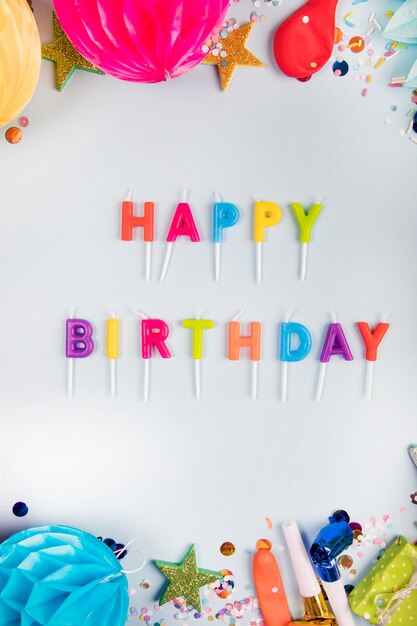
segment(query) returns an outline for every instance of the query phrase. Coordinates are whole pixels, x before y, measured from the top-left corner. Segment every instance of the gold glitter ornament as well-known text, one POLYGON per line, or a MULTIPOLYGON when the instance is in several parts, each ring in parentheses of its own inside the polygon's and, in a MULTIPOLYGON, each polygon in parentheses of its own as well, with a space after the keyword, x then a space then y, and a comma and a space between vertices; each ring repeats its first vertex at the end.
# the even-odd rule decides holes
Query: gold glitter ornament
POLYGON ((238 66, 242 66, 263 68, 266 66, 250 52, 246 49, 245 45, 255 23, 252 21, 242 26, 228 34, 226 38, 219 39, 222 45, 222 52, 226 52, 226 56, 214 55, 210 51, 201 63, 214 66, 215 64, 218 68, 223 91, 227 89, 238 66))
POLYGON ((53 24, 54 38, 52 42, 42 45, 42 58, 56 63, 56 85, 58 90, 62 91, 76 69, 84 70, 98 74, 104 74, 98 68, 86 60, 74 47, 63 30, 54 11, 53 14, 53 24))
POLYGON ((178 597, 183 597, 196 611, 201 612, 201 604, 199 591, 201 587, 217 581, 222 576, 220 572, 197 568, 195 549, 194 543, 190 547, 180 563, 174 563, 155 560, 155 564, 168 580, 159 602, 162 605, 178 597))

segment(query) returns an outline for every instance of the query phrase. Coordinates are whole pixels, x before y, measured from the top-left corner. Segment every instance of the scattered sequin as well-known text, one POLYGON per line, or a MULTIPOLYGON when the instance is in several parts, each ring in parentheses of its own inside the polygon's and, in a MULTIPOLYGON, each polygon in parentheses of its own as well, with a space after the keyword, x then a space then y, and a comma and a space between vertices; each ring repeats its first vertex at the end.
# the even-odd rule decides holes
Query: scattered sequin
POLYGON ((333 71, 336 76, 344 76, 348 73, 349 69, 349 66, 347 62, 343 60, 344 61, 338 61, 334 62, 333 67, 333 71))
POLYGON ((150 585, 149 581, 145 579, 140 583, 140 588, 145 589, 145 590, 149 589, 150 585))
POLYGON ((219 580, 214 583, 211 583, 210 586, 214 591, 219 598, 226 599, 232 594, 235 584, 233 579, 233 575, 231 571, 224 569, 219 572, 223 575, 219 580))
POLYGON ((340 556, 338 560, 338 565, 344 569, 350 569, 353 564, 353 558, 349 555, 345 554, 341 556, 340 556))
POLYGON ((28 506, 23 502, 16 502, 13 506, 12 510, 15 516, 19 517, 23 517, 26 516, 29 510, 28 506))
POLYGON ((349 40, 349 44, 348 46, 352 53, 359 53, 364 50, 365 46, 365 42, 363 38, 359 36, 354 36, 349 40))
POLYGON ((23 127, 21 128, 26 128, 29 124, 29 119, 25 116, 21 116, 20 118, 19 116, 18 122, 19 126, 23 127))
POLYGON ((220 550, 221 554, 228 557, 233 555, 235 552, 235 547, 233 543, 232 542, 226 541, 221 545, 220 550))
POLYGON ((16 144, 20 142, 22 138, 23 135, 21 129, 20 129, 16 127, 11 127, 7 129, 5 133, 5 137, 8 142, 12 144, 16 144))
POLYGON ((272 529, 272 522, 270 518, 269 517, 265 517, 265 520, 267 525, 270 530, 272 529))

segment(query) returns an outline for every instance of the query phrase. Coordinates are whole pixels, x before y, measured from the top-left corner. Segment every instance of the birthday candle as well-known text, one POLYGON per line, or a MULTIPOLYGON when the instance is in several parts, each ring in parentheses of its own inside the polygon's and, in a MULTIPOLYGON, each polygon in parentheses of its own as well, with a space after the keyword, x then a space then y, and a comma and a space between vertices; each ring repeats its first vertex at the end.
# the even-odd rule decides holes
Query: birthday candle
POLYGON ((203 331, 205 330, 214 328, 214 320, 204 319, 187 319, 182 321, 183 328, 190 329, 192 332, 192 358, 194 359, 195 367, 194 371, 195 373, 195 388, 196 398, 200 400, 201 394, 201 379, 200 364, 203 357, 203 331))
POLYGON ((287 374, 288 363, 301 361, 307 357, 311 350, 312 346, 312 338, 310 332, 304 325, 293 322, 285 322, 281 324, 280 343, 280 360, 282 361, 281 372, 281 398, 284 403, 287 399, 287 386, 288 372, 287 374), (297 348, 293 348, 293 343, 294 337, 298 339, 299 344, 297 348))
POLYGON ((113 399, 116 395, 116 361, 119 357, 119 321, 115 315, 116 314, 111 314, 112 316, 107 322, 106 349, 106 355, 110 363, 110 386, 111 396, 113 399))
POLYGON ((321 204, 313 204, 307 213, 305 211, 302 204, 298 203, 291 203, 291 208, 299 226, 300 232, 299 240, 301 245, 300 250, 300 280, 305 281, 307 262, 307 247, 311 240, 311 230, 323 208, 321 204))
POLYGON ((258 363, 260 359, 261 335, 261 326, 260 322, 250 322, 250 334, 246 336, 240 335, 240 323, 237 321, 245 311, 241 311, 228 325, 228 358, 231 360, 240 360, 241 348, 245 347, 249 348, 249 353, 252 364, 252 381, 251 386, 253 399, 257 399, 258 375, 258 363))
POLYGON ((68 396, 73 396, 74 390, 74 359, 90 357, 94 349, 94 343, 92 338, 93 334, 93 328, 90 322, 84 319, 71 317, 66 320, 66 356, 68 360, 67 386, 68 396))
POLYGON ((143 238, 145 242, 145 278, 148 283, 151 276, 151 259, 152 243, 154 239, 154 202, 144 202, 144 212, 143 216, 135 216, 133 202, 131 201, 132 189, 130 188, 126 199, 122 204, 122 222, 121 237, 123 241, 131 241, 133 238, 133 228, 143 228, 143 238))
POLYGON ((181 236, 188 237, 193 242, 200 242, 200 238, 196 224, 190 206, 187 201, 188 190, 183 191, 183 198, 182 202, 178 204, 175 212, 166 238, 167 246, 163 264, 161 272, 160 281, 164 282, 168 270, 174 242, 181 236))
POLYGON ((239 221, 240 213, 238 207, 231 203, 221 202, 219 194, 215 191, 215 201, 213 205, 213 219, 212 238, 214 243, 215 261, 215 281, 220 282, 221 248, 221 244, 224 238, 223 231, 225 228, 229 228, 235 225, 239 221))
POLYGON ((332 356, 339 355, 348 361, 352 361, 353 357, 348 344, 341 324, 340 324, 335 321, 329 324, 325 340, 323 346, 320 358, 320 367, 315 399, 318 403, 321 399, 323 391, 327 364, 332 356))
POLYGON ((254 210, 254 229, 253 233, 255 244, 255 250, 256 258, 255 262, 256 268, 256 281, 259 285, 262 281, 262 244, 265 240, 265 228, 275 226, 280 220, 282 215, 280 207, 276 204, 272 202, 260 201, 255 201, 254 210))
POLYGON ((163 358, 171 358, 171 353, 165 341, 169 335, 169 326, 162 319, 151 319, 147 318, 141 320, 142 338, 142 356, 145 365, 144 372, 144 401, 148 402, 149 398, 150 380, 150 361, 156 349, 163 358))
POLYGON ((377 359, 378 348, 389 327, 389 324, 385 322, 378 323, 372 331, 368 323, 364 322, 358 322, 357 325, 365 345, 365 356, 367 363, 366 373, 365 392, 368 399, 372 398, 373 380, 373 373, 374 363, 377 359))

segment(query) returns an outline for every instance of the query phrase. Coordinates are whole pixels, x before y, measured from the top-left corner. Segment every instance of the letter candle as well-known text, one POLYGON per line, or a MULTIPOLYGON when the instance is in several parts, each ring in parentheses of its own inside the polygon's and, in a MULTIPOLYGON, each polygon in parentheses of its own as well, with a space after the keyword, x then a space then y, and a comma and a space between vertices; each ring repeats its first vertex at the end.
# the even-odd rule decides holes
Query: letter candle
POLYGON ((200 242, 200 238, 196 224, 190 206, 187 201, 188 194, 188 190, 184 190, 183 195, 182 202, 178 204, 175 212, 166 238, 167 246, 160 278, 160 282, 164 282, 168 269, 171 257, 174 242, 181 236, 186 236, 193 242, 200 242))
POLYGON ((346 361, 353 361, 353 356, 351 352, 341 325, 336 320, 336 314, 332 314, 332 323, 329 324, 325 340, 323 346, 320 358, 320 367, 315 399, 318 403, 321 399, 323 391, 327 364, 332 356, 337 355, 341 355, 346 361))
POLYGON ((134 309, 133 312, 137 315, 142 318, 141 325, 141 351, 144 362, 143 398, 145 403, 149 402, 150 392, 150 361, 156 348, 162 358, 171 358, 171 354, 165 341, 169 334, 169 326, 163 320, 157 319, 151 319, 140 310, 134 309))
POLYGON ((195 393, 198 400, 201 398, 201 371, 200 366, 203 355, 203 331, 205 330, 214 328, 214 320, 204 319, 196 318, 198 319, 187 319, 182 321, 182 327, 192 330, 192 357, 194 360, 195 366, 194 370, 195 386, 195 393))
POLYGON ((230 203, 222 202, 218 193, 219 192, 214 192, 215 200, 213 207, 212 237, 214 244, 215 262, 214 266, 215 274, 215 281, 220 283, 221 253, 221 245, 224 237, 223 232, 224 228, 229 228, 235 225, 239 221, 240 213, 238 207, 230 203))
POLYGON ((238 321, 245 311, 240 311, 228 325, 228 358, 231 360, 240 360, 241 347, 249 347, 249 354, 252 362, 251 391, 252 399, 257 400, 258 374, 258 362, 260 359, 261 335, 261 326, 260 322, 250 322, 250 334, 247 336, 240 336, 240 322, 238 321))
POLYGON ((94 349, 94 343, 92 338, 93 332, 93 327, 89 321, 72 316, 66 320, 66 356, 68 359, 67 386, 68 396, 72 398, 74 391, 74 359, 81 358, 86 358, 90 356, 94 349))
POLYGON ((373 382, 374 364, 377 359, 378 348, 389 327, 389 323, 383 322, 378 323, 372 331, 368 323, 364 322, 358 322, 357 325, 365 345, 365 356, 367 363, 366 369, 365 390, 366 397, 370 400, 372 396, 373 382))
POLYGON ((306 276, 307 260, 307 247, 311 240, 311 230, 323 208, 322 204, 318 203, 312 205, 307 213, 305 211, 302 204, 298 203, 292 203, 290 206, 297 221, 300 231, 299 239, 300 243, 300 280, 304 281, 306 276))
POLYGON ((110 366, 110 392, 112 398, 116 397, 117 386, 116 383, 116 363, 119 356, 119 320, 114 312, 110 312, 111 318, 107 320, 106 350, 106 355, 109 360, 110 366))
POLYGON ((280 207, 277 204, 270 202, 255 200, 254 211, 254 229, 253 233, 255 244, 256 281, 259 285, 262 281, 262 244, 265 240, 265 228, 276 225, 280 221, 282 214, 280 207))
POLYGON ((312 338, 310 333, 304 325, 297 323, 289 322, 290 316, 289 314, 281 325, 280 342, 281 378, 281 399, 284 404, 287 400, 288 372, 288 363, 301 361, 307 357, 311 350, 312 344, 312 338), (293 348, 293 338, 298 337, 299 344, 297 348, 293 348))
POLYGON ((134 206, 131 200, 132 194, 132 188, 129 188, 126 199, 122 204, 122 228, 121 237, 123 241, 131 241, 133 238, 133 228, 143 228, 143 238, 145 242, 145 280, 149 283, 151 276, 152 244, 154 238, 154 202, 144 202, 144 214, 140 217, 134 215, 134 206))

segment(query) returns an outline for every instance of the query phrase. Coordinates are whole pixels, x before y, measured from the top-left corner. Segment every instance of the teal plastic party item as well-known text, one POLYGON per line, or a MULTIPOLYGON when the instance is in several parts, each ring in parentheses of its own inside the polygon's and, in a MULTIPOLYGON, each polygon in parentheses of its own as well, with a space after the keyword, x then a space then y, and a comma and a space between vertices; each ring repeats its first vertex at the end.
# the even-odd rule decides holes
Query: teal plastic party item
POLYGON ((398 41, 404 43, 417 44, 417 0, 406 0, 397 10, 389 21, 383 32, 383 36, 393 41, 398 41))
POLYGON ((45 526, 22 531, 12 536, 0 545, 0 625, 7 626, 21 624, 27 626, 125 626, 128 608, 128 582, 120 563, 110 548, 91 534, 77 529, 63 526, 45 526))

